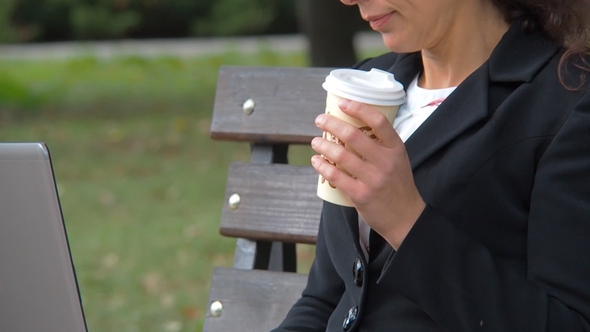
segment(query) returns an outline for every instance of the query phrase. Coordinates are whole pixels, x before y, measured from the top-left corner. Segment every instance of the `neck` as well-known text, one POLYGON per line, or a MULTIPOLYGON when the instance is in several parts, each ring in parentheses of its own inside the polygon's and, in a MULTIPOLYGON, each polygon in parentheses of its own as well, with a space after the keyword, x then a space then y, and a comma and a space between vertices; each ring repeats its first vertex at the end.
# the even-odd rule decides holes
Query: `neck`
POLYGON ((482 1, 476 10, 470 10, 468 15, 463 15, 461 20, 457 20, 449 30, 444 39, 421 52, 424 67, 424 71, 420 77, 418 83, 420 87, 431 89, 453 87, 458 85, 485 62, 488 60, 493 50, 509 27, 497 9, 488 1, 482 1))

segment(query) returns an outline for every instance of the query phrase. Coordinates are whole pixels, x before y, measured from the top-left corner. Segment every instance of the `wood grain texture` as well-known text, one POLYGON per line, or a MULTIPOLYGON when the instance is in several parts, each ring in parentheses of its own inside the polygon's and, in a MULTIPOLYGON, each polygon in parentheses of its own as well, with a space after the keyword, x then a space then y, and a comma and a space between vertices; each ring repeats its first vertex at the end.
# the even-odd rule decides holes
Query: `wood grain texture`
POLYGON ((266 165, 258 164, 235 163, 230 166, 225 195, 225 202, 223 210, 220 231, 225 236, 239 237, 251 239, 315 244, 319 224, 322 202, 316 194, 318 175, 311 166, 306 166, 275 164, 266 165), (240 195, 241 201, 239 207, 235 210, 230 209, 228 202, 230 196, 236 193, 240 195))
POLYGON ((229 331, 252 332, 269 331, 278 326, 296 300, 300 297, 307 280, 307 276, 301 274, 258 270, 242 270, 230 268, 215 268, 212 279, 208 307, 215 301, 220 301, 223 305, 223 310, 221 316, 217 317, 212 316, 210 312, 207 313, 203 329, 204 332, 229 331))
POLYGON ((322 88, 322 84, 332 68, 307 68, 223 66, 219 71, 211 129, 211 137, 218 140, 232 140, 265 143, 281 142, 303 144, 309 143, 313 137, 321 136, 321 132, 314 124, 315 117, 325 111, 326 91, 322 88), (255 111, 250 115, 246 115, 242 110, 243 102, 251 97, 255 103, 255 111))

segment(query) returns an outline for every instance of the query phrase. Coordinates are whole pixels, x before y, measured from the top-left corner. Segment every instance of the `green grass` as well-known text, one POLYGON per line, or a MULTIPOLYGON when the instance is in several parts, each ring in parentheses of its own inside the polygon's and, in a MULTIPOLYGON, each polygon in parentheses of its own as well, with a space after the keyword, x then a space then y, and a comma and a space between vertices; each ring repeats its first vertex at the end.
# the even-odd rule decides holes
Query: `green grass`
POLYGON ((282 55, 262 50, 258 54, 246 56, 231 52, 218 55, 192 59, 167 58, 149 59, 137 57, 129 57, 112 60, 102 60, 92 57, 85 57, 62 61, 0 61, 0 105, 13 116, 22 116, 40 109, 46 113, 74 115, 111 115, 155 112, 166 113, 182 111, 195 112, 203 116, 210 111, 218 67, 224 65, 305 66, 305 58, 302 54, 282 55))
MULTIPOLYGON (((306 62, 303 54, 277 54, 262 50, 257 55, 245 56, 230 52, 214 56, 191 59, 162 58, 156 59, 129 58, 100 60, 91 57, 60 61, 32 61, 0 60, 0 142, 41 141, 48 143, 52 156, 59 192, 89 328, 91 332, 108 331, 200 331, 206 310, 209 281, 214 266, 232 266, 235 240, 221 237, 218 232, 227 169, 230 162, 249 159, 249 147, 244 144, 211 141, 208 134, 217 72, 220 65, 305 66, 306 62)), ((298 251, 305 259, 301 271, 306 272, 313 257, 312 247, 304 246, 298 251)), ((291 156, 304 164, 311 151, 304 147, 295 150, 291 156)))
POLYGON ((61 200, 90 331, 153 331, 174 330, 181 324, 183 331, 195 331, 201 322, 207 300, 208 281, 213 266, 227 266, 232 264, 233 240, 218 236, 218 222, 222 204, 225 172, 231 159, 245 160, 249 149, 236 144, 210 142, 207 135, 208 122, 196 116, 172 116, 155 114, 114 120, 98 120, 90 118, 45 121, 41 119, 4 124, 0 130, 0 141, 45 141, 50 146, 61 200))

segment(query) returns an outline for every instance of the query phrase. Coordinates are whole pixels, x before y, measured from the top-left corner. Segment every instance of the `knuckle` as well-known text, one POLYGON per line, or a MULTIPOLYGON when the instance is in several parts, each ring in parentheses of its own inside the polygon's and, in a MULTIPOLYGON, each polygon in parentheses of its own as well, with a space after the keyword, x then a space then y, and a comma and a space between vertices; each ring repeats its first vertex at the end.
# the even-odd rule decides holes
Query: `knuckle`
POLYGON ((395 168, 391 167, 386 167, 383 172, 384 173, 379 173, 376 178, 375 181, 376 186, 380 189, 384 189, 390 183, 392 179, 396 177, 396 172, 395 168))
POLYGON ((328 167, 326 167, 322 170, 323 176, 326 179, 331 182, 333 182, 337 180, 338 178, 338 169, 332 165, 328 167))
POLYGON ((360 129, 353 126, 347 126, 343 131, 343 135, 342 135, 345 142, 351 143, 356 142, 364 136, 364 135, 363 131, 359 130, 360 129))
POLYGON ((334 149, 334 154, 332 159, 335 163, 339 164, 346 161, 348 157, 348 152, 344 147, 340 146, 336 146, 334 149))
POLYGON ((371 191, 369 191, 367 187, 363 185, 359 185, 356 190, 352 193, 350 198, 354 200, 356 204, 361 205, 365 205, 369 204, 372 200, 371 199, 371 194, 370 196, 371 191))
POLYGON ((347 126, 346 125, 343 129, 342 127, 342 135, 345 140, 345 141, 349 141, 352 137, 353 138, 357 131, 355 127, 351 125, 347 126))

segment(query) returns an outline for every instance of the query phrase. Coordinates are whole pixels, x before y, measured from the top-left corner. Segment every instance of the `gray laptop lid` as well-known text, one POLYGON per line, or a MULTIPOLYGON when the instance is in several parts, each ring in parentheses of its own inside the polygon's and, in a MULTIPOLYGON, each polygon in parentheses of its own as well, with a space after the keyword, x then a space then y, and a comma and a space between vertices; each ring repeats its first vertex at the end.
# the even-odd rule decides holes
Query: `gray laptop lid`
POLYGON ((0 331, 5 332, 79 332, 86 331, 86 325, 67 239, 49 155, 47 147, 40 143, 0 143, 0 331))

